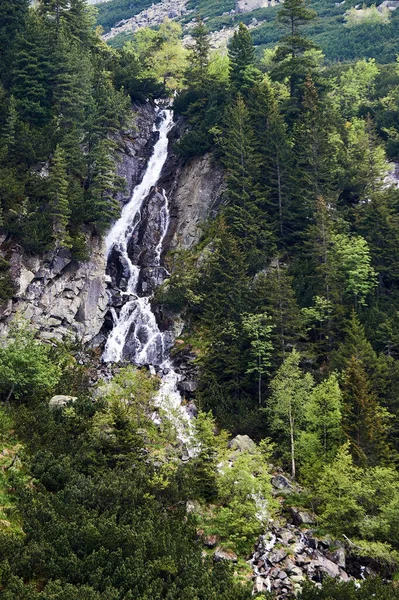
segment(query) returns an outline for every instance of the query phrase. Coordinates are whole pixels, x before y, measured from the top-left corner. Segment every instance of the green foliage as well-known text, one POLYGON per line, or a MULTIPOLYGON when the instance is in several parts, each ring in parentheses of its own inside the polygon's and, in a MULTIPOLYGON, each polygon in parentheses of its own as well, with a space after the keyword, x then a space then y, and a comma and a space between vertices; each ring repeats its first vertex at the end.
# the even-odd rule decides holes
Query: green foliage
POLYGON ((3 74, 8 59, 0 53, 0 75, 2 79, 5 111, 0 116, 2 139, 0 151, 0 192, 2 220, 6 233, 12 234, 29 252, 38 253, 51 248, 71 248, 77 246, 90 225, 103 233, 113 218, 114 198, 120 182, 116 178, 116 146, 109 143, 109 134, 121 129, 126 123, 131 109, 127 93, 114 87, 113 77, 120 60, 93 31, 92 13, 83 0, 73 0, 69 2, 57 1, 42 2, 26 11, 15 11, 14 17, 23 18, 23 23, 15 23, 16 31, 20 31, 7 52, 12 52, 12 66, 3 74))
POLYGON ((350 535, 350 551, 354 556, 363 557, 367 556, 390 571, 396 566, 399 556, 395 548, 397 546, 396 529, 397 496, 399 482, 397 472, 391 467, 377 467, 365 469, 355 466, 349 451, 349 443, 340 448, 334 461, 323 469, 321 476, 314 486, 318 503, 319 523, 334 535, 350 535))
POLYGON ((303 374, 299 368, 300 354, 294 349, 286 358, 284 362, 277 372, 270 385, 271 389, 271 394, 267 401, 267 415, 271 430, 281 434, 285 449, 290 456, 291 474, 294 479, 296 475, 296 443, 304 418, 304 414, 310 393, 314 385, 313 377, 309 374, 303 374))
MULTIPOLYGON (((206 447, 204 435, 200 433, 199 440, 205 446, 200 455, 194 461, 194 476, 198 476, 198 465, 203 465, 206 459, 208 474, 208 482, 213 481, 212 496, 207 497, 213 502, 208 506, 202 505, 197 514, 198 524, 205 534, 218 536, 223 547, 231 548, 240 554, 247 554, 252 548, 254 539, 276 513, 277 505, 271 494, 270 473, 266 461, 268 456, 262 452, 261 447, 254 447, 250 449, 227 448, 226 435, 221 434, 216 436, 208 430, 206 447), (209 451, 205 454, 207 448, 213 448, 213 461, 210 461, 209 451), (210 480, 211 466, 213 476, 210 480)), ((204 415, 200 415, 200 426, 203 431, 204 415)), ((208 416, 208 427, 213 423, 208 416)), ((204 487, 204 491, 209 491, 209 487, 204 487)), ((205 472, 199 471, 200 475, 205 472)))
POLYGON ((30 394, 33 399, 45 396, 52 392, 61 377, 61 367, 55 360, 55 355, 50 345, 45 345, 36 338, 36 333, 22 324, 16 323, 7 336, 3 338, 0 350, 0 393, 3 399, 11 399, 22 400, 30 394))
POLYGON ((361 24, 368 25, 374 25, 379 23, 386 24, 389 22, 390 14, 390 10, 386 7, 381 7, 379 11, 375 4, 368 7, 364 4, 361 9, 356 9, 354 6, 345 13, 345 25, 348 27, 355 27, 361 24))
POLYGON ((9 262, 2 258, 0 258, 0 303, 3 303, 12 297, 15 291, 15 287, 10 271, 10 266, 9 262))
MULTIPOLYGON (((26 446, 25 468, 34 479, 34 485, 27 486, 25 480, 13 479, 16 509, 23 520, 23 536, 1 532, 0 566, 2 594, 5 598, 46 599, 52 597, 97 599, 131 597, 131 590, 141 598, 193 598, 197 589, 205 600, 248 600, 251 596, 250 587, 235 583, 228 565, 203 560, 191 518, 185 516, 185 498, 178 486, 179 470, 169 470, 168 486, 164 485, 155 462, 157 455, 142 448, 151 448, 150 400, 157 386, 156 380, 143 370, 121 369, 112 382, 101 387, 96 402, 80 399, 70 408, 59 411, 49 410, 45 404, 30 405, 28 401, 31 390, 27 389, 23 398, 26 405, 15 412, 15 424, 26 446), (41 582, 40 588, 35 584, 39 578, 41 582)), ((0 424, 6 429, 12 424, 1 419, 0 424)), ((206 434, 203 439, 211 437, 209 427, 205 425, 206 434)), ((186 469, 180 462, 180 470, 186 469)))

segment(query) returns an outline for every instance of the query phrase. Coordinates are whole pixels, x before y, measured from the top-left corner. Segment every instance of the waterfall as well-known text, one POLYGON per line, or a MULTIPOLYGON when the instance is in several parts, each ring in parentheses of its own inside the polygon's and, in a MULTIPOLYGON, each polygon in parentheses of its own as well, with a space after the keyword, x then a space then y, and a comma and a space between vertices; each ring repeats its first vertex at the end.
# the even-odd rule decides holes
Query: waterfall
MULTIPOLYGON (((162 110, 154 126, 154 131, 160 133, 141 183, 134 189, 131 199, 124 207, 121 215, 109 232, 106 238, 106 250, 108 258, 113 251, 118 253, 121 262, 125 267, 127 278, 127 288, 121 294, 130 298, 123 306, 118 317, 113 310, 113 328, 107 340, 103 356, 104 362, 118 362, 123 359, 123 352, 128 336, 132 337, 131 344, 134 349, 134 362, 138 365, 161 365, 165 359, 164 336, 159 329, 154 315, 151 309, 150 296, 139 297, 137 288, 139 283, 140 267, 134 264, 128 255, 128 243, 140 225, 141 219, 141 209, 144 201, 152 188, 156 186, 167 157, 168 149, 168 134, 173 124, 173 114, 171 110, 162 110)), ((162 192, 165 204, 162 209, 161 222, 161 235, 156 251, 155 266, 159 266, 163 239, 166 234, 169 223, 169 213, 166 194, 162 192)))
POLYGON ((124 207, 120 217, 113 226, 106 237, 106 250, 108 259, 117 257, 119 264, 123 266, 125 289, 112 290, 118 292, 122 300, 122 305, 118 314, 114 307, 111 308, 113 327, 108 337, 102 357, 104 362, 119 362, 126 358, 126 348, 129 347, 129 358, 138 366, 148 365, 152 372, 158 371, 161 378, 160 389, 154 403, 164 411, 175 427, 178 437, 185 444, 189 457, 193 452, 192 435, 189 417, 181 405, 181 397, 177 389, 180 376, 174 369, 168 354, 171 343, 171 332, 161 332, 151 306, 151 295, 145 295, 140 288, 141 267, 133 262, 128 252, 130 240, 137 234, 142 218, 142 207, 151 190, 156 189, 162 203, 159 213, 159 241, 153 249, 154 257, 151 268, 161 268, 161 257, 163 242, 169 226, 169 212, 168 199, 164 190, 158 190, 157 184, 168 155, 168 135, 173 125, 173 112, 168 109, 159 109, 153 129, 159 136, 141 182, 134 190, 131 199, 124 207))

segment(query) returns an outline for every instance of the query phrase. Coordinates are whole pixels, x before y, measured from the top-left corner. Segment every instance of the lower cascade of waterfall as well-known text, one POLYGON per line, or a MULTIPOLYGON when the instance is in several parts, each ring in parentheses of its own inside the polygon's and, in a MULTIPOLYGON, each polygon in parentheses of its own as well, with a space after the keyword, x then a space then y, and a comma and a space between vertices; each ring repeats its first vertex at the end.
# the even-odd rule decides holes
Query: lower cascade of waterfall
MULTIPOLYGON (((145 268, 155 274, 158 285, 169 275, 161 263, 162 246, 170 223, 168 199, 164 190, 156 187, 168 154, 168 134, 173 126, 173 114, 171 110, 159 108, 153 130, 159 136, 141 182, 136 186, 130 200, 124 207, 120 217, 113 226, 106 237, 106 249, 108 261, 117 262, 122 275, 119 279, 119 287, 110 289, 110 300, 113 325, 108 337, 102 357, 103 361, 116 363, 127 359, 139 366, 147 365, 153 373, 157 372, 161 378, 161 385, 155 401, 156 406, 161 409, 174 425, 179 439, 183 442, 189 456, 194 453, 190 420, 188 414, 181 405, 182 398, 177 389, 180 376, 174 369, 169 357, 169 351, 173 341, 172 332, 160 330, 151 306, 152 293, 147 294, 148 287, 142 280, 144 268, 133 259, 130 244, 137 238, 142 220, 143 204, 150 193, 155 191, 159 208, 157 212, 157 223, 158 239, 148 251, 152 258, 150 267, 147 263, 145 268), (120 299, 117 307, 112 305, 112 295, 116 293, 120 299)), ((111 282, 112 278, 107 275, 107 281, 111 282)))

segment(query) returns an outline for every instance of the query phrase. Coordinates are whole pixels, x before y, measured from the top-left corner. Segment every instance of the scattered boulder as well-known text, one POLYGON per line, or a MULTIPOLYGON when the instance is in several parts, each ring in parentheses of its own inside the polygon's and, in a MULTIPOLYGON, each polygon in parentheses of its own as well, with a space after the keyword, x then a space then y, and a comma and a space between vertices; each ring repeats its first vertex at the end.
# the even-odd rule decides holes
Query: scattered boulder
POLYGON ((271 480, 273 487, 279 490, 292 490, 292 486, 288 479, 282 475, 278 474, 280 475, 275 475, 271 480))
POLYGON ((190 401, 186 406, 186 411, 188 415, 192 418, 193 418, 197 417, 198 413, 198 410, 196 404, 192 401, 190 401))
POLYGON ((338 577, 340 573, 338 565, 332 561, 327 558, 319 552, 315 553, 316 559, 311 561, 309 568, 317 570, 323 574, 333 578, 338 577))
POLYGON ((229 448, 242 452, 254 453, 256 449, 256 445, 254 441, 247 435, 236 435, 229 443, 229 448))
POLYGON ((202 539, 203 543, 206 547, 211 548, 215 547, 218 541, 218 536, 216 535, 205 535, 207 536, 203 536, 202 539))
POLYGON ((230 562, 237 563, 238 559, 237 555, 234 552, 230 550, 223 550, 219 547, 215 552, 213 556, 215 562, 220 562, 224 560, 230 562))
POLYGON ((291 512, 294 524, 297 526, 304 525, 312 525, 316 523, 316 516, 314 513, 299 509, 295 507, 291 507, 291 512))
POLYGON ((77 397, 70 396, 66 395, 55 395, 50 399, 49 403, 49 407, 52 408, 62 408, 71 403, 75 402, 77 399, 77 397))
POLYGON ((254 573, 254 591, 261 593, 271 589, 276 600, 287 600, 298 593, 306 579, 311 580, 315 584, 320 585, 326 577, 336 578, 342 581, 348 581, 352 578, 345 568, 345 549, 344 544, 328 536, 319 538, 314 536, 312 530, 304 528, 304 521, 314 519, 314 514, 297 508, 293 508, 296 519, 302 528, 289 523, 281 527, 272 526, 270 530, 261 536, 250 560, 254 573))
POLYGON ((188 500, 186 503, 186 510, 187 514, 190 514, 199 513, 201 509, 201 507, 200 503, 196 500, 188 500))
POLYGON ((344 547, 340 547, 338 548, 332 552, 326 552, 326 556, 344 570, 346 567, 346 556, 344 547))
POLYGON ((278 548, 271 551, 267 558, 270 563, 274 565, 279 563, 283 561, 287 556, 287 552, 286 550, 281 548, 278 548))

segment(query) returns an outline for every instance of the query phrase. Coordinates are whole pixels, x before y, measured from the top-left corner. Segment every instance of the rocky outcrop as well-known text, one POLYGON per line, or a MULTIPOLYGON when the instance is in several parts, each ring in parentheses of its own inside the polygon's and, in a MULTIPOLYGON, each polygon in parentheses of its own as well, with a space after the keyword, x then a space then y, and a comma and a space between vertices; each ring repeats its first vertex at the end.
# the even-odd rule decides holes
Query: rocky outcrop
POLYGON ((201 226, 207 218, 215 215, 220 204, 225 187, 224 174, 222 168, 215 164, 211 155, 195 158, 181 167, 172 166, 172 174, 167 173, 167 167, 165 177, 170 179, 169 188, 166 180, 170 208, 170 223, 168 235, 165 241, 167 247, 174 249, 178 248, 189 249, 198 242, 201 234, 201 226))
POLYGON ((280 0, 236 0, 236 9, 237 13, 243 13, 250 12, 257 9, 261 8, 272 7, 278 4, 280 0))
POLYGON ((0 312, 0 332, 4 332, 12 318, 19 315, 40 330, 42 337, 60 339, 69 333, 75 334, 84 342, 89 341, 101 328, 107 306, 107 297, 104 280, 105 256, 103 244, 97 237, 90 238, 91 256, 89 261, 79 263, 72 259, 69 251, 48 252, 42 258, 26 256, 18 245, 9 249, 12 276, 17 288, 16 294, 0 312))
POLYGON ((109 40, 121 33, 132 33, 144 27, 152 27, 161 25, 166 18, 173 19, 179 18, 191 11, 186 9, 187 0, 162 0, 128 19, 125 19, 117 23, 111 30, 111 31, 103 36, 103 40, 109 40))
MULTIPOLYGON (((41 331, 42 337, 60 339, 69 334, 75 335, 83 342, 90 342, 101 331, 108 308, 108 298, 105 273, 106 268, 105 245, 97 236, 91 235, 87 240, 90 251, 90 261, 79 262, 73 259, 69 250, 63 249, 46 253, 40 257, 28 256, 12 239, 0 238, 0 254, 10 262, 12 278, 16 288, 14 298, 0 308, 0 333, 5 333, 10 322, 16 315, 20 315, 41 331)), ((144 105, 135 105, 133 109, 132 128, 113 137, 118 145, 118 174, 126 180, 126 190, 118 196, 121 204, 129 200, 133 189, 141 179, 156 139, 153 129, 155 117, 155 107, 148 102, 144 105)))
POLYGON ((51 398, 49 402, 49 407, 53 409, 63 408, 67 406, 68 404, 73 403, 77 400, 77 397, 70 396, 66 395, 56 395, 51 398))
POLYGON ((156 116, 156 110, 153 104, 148 102, 144 104, 138 104, 133 105, 133 110, 132 127, 114 136, 116 142, 118 147, 118 163, 117 167, 119 176, 123 178, 126 182, 126 187, 124 191, 118 193, 118 199, 123 205, 130 200, 134 187, 140 182, 155 143, 157 134, 153 130, 153 126, 156 116))
POLYGON ((250 562, 254 571, 254 591, 259 592, 272 592, 276 599, 284 599, 290 597, 298 591, 306 578, 312 581, 319 586, 326 577, 337 578, 342 581, 348 581, 352 577, 346 570, 345 549, 342 542, 329 539, 316 537, 310 529, 306 530, 298 528, 294 525, 288 524, 283 527, 274 527, 267 533, 260 538, 250 562))

